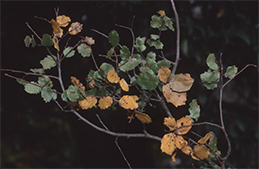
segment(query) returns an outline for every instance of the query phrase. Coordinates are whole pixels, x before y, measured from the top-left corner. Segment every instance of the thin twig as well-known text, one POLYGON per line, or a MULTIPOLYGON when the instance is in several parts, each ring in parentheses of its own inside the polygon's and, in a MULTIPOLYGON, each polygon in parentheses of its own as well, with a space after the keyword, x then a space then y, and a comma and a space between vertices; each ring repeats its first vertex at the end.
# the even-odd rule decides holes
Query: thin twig
POLYGON ((35 35, 35 37, 36 35, 38 39, 41 40, 41 39, 37 34, 30 26, 28 23, 29 22, 25 22, 27 26, 35 35))
MULTIPOLYGON (((107 38, 108 40, 108 36, 94 29, 90 29, 93 31, 107 38)), ((121 48, 122 48, 122 44, 121 46, 118 42, 118 44, 120 47, 121 48)))
POLYGON ((99 69, 95 60, 93 53, 91 51, 91 56, 95 66, 98 71, 99 69))
POLYGON ((119 137, 116 137, 115 142, 116 145, 124 159, 130 169, 132 169, 130 164, 126 158, 123 152, 118 144, 118 140, 117 142, 118 138, 119 137))
POLYGON ((96 112, 95 114, 97 117, 99 121, 105 129, 109 131, 108 127, 104 124, 100 117, 96 112))

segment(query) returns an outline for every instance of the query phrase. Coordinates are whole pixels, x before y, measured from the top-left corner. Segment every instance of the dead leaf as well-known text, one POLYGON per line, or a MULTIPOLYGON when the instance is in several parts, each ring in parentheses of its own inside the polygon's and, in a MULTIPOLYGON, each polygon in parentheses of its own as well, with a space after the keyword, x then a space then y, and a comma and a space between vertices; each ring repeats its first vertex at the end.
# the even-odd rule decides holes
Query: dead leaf
POLYGON ((135 102, 136 101, 139 100, 139 97, 135 95, 131 95, 131 96, 135 102))
POLYGON ((121 79, 120 81, 120 85, 123 90, 127 92, 129 91, 129 87, 127 83, 124 79, 121 79))
POLYGON ((163 66, 159 69, 158 74, 159 78, 163 83, 167 83, 168 79, 170 78, 171 72, 171 70, 167 67, 163 66))
POLYGON ((53 19, 52 18, 51 22, 53 30, 54 36, 61 38, 63 35, 63 29, 62 29, 59 27, 59 23, 58 23, 53 19))
POLYGON ((175 144, 178 149, 182 149, 183 147, 187 145, 187 141, 181 136, 178 135, 177 137, 176 135, 175 144))
POLYGON ((191 155, 193 159, 198 160, 203 160, 207 158, 208 158, 209 154, 210 153, 208 148, 206 146, 202 145, 195 145, 193 149, 193 152, 191 152, 191 155))
POLYGON ((113 101, 113 99, 109 96, 105 97, 100 98, 99 103, 98 105, 100 109, 106 109, 112 105, 113 101))
POLYGON ((89 83, 89 86, 92 90, 94 87, 95 82, 93 78, 89 83))
POLYGON ((119 76, 117 74, 114 70, 113 68, 112 70, 110 70, 107 74, 107 78, 110 83, 118 83, 120 80, 119 76))
POLYGON ((175 155, 176 157, 177 151, 174 151, 171 158, 172 160, 172 162, 176 162, 175 155))
POLYGON ((84 42, 85 42, 89 45, 91 45, 95 44, 95 40, 91 37, 87 37, 87 35, 84 40, 84 42))
POLYGON ((192 123, 192 121, 190 117, 182 117, 181 119, 177 120, 176 125, 177 125, 177 129, 176 133, 180 135, 183 135, 187 133, 192 127, 193 126, 189 126, 187 125, 191 125, 192 123), (189 127, 184 127, 182 126, 187 126, 189 127))
POLYGON ((69 29, 70 30, 68 30, 71 35, 75 35, 81 32, 82 28, 83 28, 83 24, 78 23, 80 22, 75 22, 73 23, 72 23, 69 29))
POLYGON ((78 102, 80 107, 84 110, 85 110, 92 108, 97 102, 97 98, 96 100, 95 96, 87 96, 85 99, 78 102))
POLYGON ((56 43, 57 37, 55 36, 54 35, 52 39, 54 43, 54 48, 56 48, 59 52, 60 50, 58 44, 56 43))
POLYGON ((209 140, 211 136, 211 132, 208 133, 197 142, 200 144, 205 144, 208 140, 208 138, 209 140))
POLYGON ((137 109, 138 107, 138 103, 135 103, 137 102, 133 99, 134 98, 128 95, 124 95, 119 101, 120 106, 124 108, 125 109, 132 109, 130 110, 137 109))
POLYGON ((170 87, 169 84, 169 83, 165 85, 163 85, 162 89, 164 96, 165 97, 167 102, 169 102, 173 104, 177 107, 183 105, 185 105, 185 103, 187 99, 186 96, 187 98, 187 94, 185 93, 181 93, 173 92, 170 87))
POLYGON ((176 149, 175 143, 175 139, 176 135, 173 133, 167 133, 169 134, 165 134, 162 139, 161 141, 161 145, 160 148, 162 152, 164 152, 169 155, 173 155, 172 154, 176 149))
POLYGON ((84 90, 85 90, 85 86, 81 83, 80 82, 76 77, 71 76, 71 83, 73 83, 73 85, 78 87, 84 90))
POLYGON ((60 27, 65 27, 70 23, 68 22, 72 22, 71 21, 70 17, 68 17, 64 15, 61 15, 57 17, 56 20, 60 27))
POLYGON ((174 91, 179 92, 185 92, 189 90, 191 89, 189 88, 191 88, 194 81, 193 77, 192 79, 190 75, 190 74, 187 73, 185 74, 180 73, 182 74, 177 74, 172 77, 169 83, 170 84, 170 88, 174 91))
POLYGON ((162 17, 165 15, 165 11, 164 10, 160 10, 156 13, 160 14, 161 18, 162 17))
POLYGON ((135 115, 138 119, 139 120, 143 122, 148 124, 152 122, 151 118, 146 114, 144 113, 140 113, 140 112, 136 110, 135 113, 135 115))
POLYGON ((162 123, 168 127, 170 131, 174 131, 175 130, 177 126, 176 127, 176 122, 174 118, 169 117, 165 118, 164 119, 164 123, 162 123))
POLYGON ((190 155, 191 151, 192 153, 192 148, 189 146, 185 145, 181 150, 182 152, 188 155, 190 155))

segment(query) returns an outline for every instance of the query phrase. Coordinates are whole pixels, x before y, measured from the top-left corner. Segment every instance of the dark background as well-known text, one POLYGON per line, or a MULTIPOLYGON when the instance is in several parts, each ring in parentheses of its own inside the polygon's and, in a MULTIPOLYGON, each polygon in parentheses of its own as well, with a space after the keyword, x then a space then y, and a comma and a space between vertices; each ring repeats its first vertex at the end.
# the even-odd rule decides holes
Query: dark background
MULTIPOLYGON (((54 102, 45 104, 40 95, 31 95, 25 92, 22 85, 7 77, 1 71, 1 167, 9 168, 62 168, 66 167, 81 168, 126 168, 127 166, 114 142, 115 138, 97 131, 80 121, 72 114, 61 112, 54 102)), ((41 68, 39 61, 46 57, 47 52, 43 47, 25 48, 23 40, 26 35, 33 35, 24 22, 29 23, 34 30, 41 36, 45 33, 52 34, 51 26, 46 22, 33 17, 38 16, 50 20, 55 17, 54 8, 59 7, 61 15, 69 16, 73 22, 78 21, 84 24, 81 34, 93 37, 97 43, 93 46, 93 51, 99 66, 104 60, 97 54, 106 54, 110 47, 106 39, 90 30, 95 29, 107 35, 113 28, 120 33, 120 43, 131 47, 131 36, 129 31, 115 26, 115 24, 130 26, 134 15, 136 16, 133 29, 136 36, 144 36, 148 38, 150 33, 157 33, 155 29, 150 28, 149 24, 151 16, 161 9, 165 10, 166 14, 174 20, 172 9, 169 1, 64 1, 36 1, 1 1, 1 68, 27 71, 31 68, 41 68)), ((223 53, 223 60, 224 68, 230 65, 236 65, 240 70, 248 63, 257 64, 258 47, 258 1, 175 1, 180 19, 181 33, 181 60, 176 73, 190 73, 195 80, 193 87, 188 93, 187 105, 176 108, 170 104, 169 107, 177 119, 188 113, 188 105, 192 99, 197 98, 202 110, 199 122, 207 121, 219 124, 218 103, 218 90, 208 91, 202 86, 199 75, 208 69, 205 62, 208 54, 214 52, 218 60, 220 53, 223 53)), ((232 152, 226 164, 231 167, 244 168, 258 168, 258 69, 249 67, 224 89, 223 108, 225 126, 232 144, 232 152)), ((161 152, 159 142, 154 140, 135 138, 119 138, 119 145, 133 168, 165 168, 171 166, 171 160, 169 156, 161 152)), ((99 125, 94 113, 98 112, 104 121, 111 130, 119 132, 141 132, 141 125, 138 120, 134 120, 128 125, 125 113, 120 109, 116 112, 91 109, 80 113, 86 118, 99 125)), ((70 85, 70 76, 75 76, 83 82, 93 64, 91 59, 77 56, 63 61, 63 77, 66 88, 70 85)), ((147 131, 162 138, 166 128, 162 125, 163 119, 166 115, 157 104, 157 109, 148 108, 146 112, 151 116, 154 123, 147 125, 147 131)), ((162 41, 165 45, 164 52, 168 58, 174 60, 176 35, 173 31, 162 32, 162 41)), ((214 128, 201 126, 192 128, 201 135, 205 135, 208 131, 213 130, 218 136, 218 145, 224 157, 227 146, 222 132, 214 128)), ((176 157, 180 157, 177 162, 179 168, 192 168, 192 163, 198 168, 202 163, 193 160, 179 152, 176 157)), ((47 73, 58 74, 54 68, 47 73)), ((23 74, 9 73, 21 78, 23 74)), ((35 77, 28 77, 27 80, 36 80, 35 77)), ((57 86, 56 90, 60 91, 58 83, 54 82, 57 86)))

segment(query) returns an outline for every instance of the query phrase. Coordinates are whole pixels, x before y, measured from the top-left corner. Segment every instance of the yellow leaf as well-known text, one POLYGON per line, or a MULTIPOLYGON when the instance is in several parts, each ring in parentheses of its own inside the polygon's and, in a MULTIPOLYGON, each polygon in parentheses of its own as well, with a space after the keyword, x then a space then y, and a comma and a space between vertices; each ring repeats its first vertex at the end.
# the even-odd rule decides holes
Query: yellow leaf
POLYGON ((66 15, 60 15, 62 16, 58 16, 56 19, 56 20, 60 27, 65 27, 70 23, 68 22, 72 22, 71 21, 70 17, 64 16, 66 15))
POLYGON ((205 144, 211 136, 211 132, 208 133, 202 138, 197 142, 200 144, 205 144))
POLYGON ((134 95, 130 96, 132 97, 134 101, 135 101, 139 100, 138 96, 134 95))
POLYGON ((146 114, 144 113, 140 113, 139 111, 135 111, 135 115, 138 119, 139 120, 143 122, 148 124, 152 122, 151 118, 146 114))
POLYGON ((85 110, 92 108, 97 102, 97 99, 93 96, 87 96, 85 99, 78 102, 80 107, 85 110))
POLYGON ((187 73, 185 74, 180 73, 182 74, 177 74, 172 77, 169 83, 170 84, 170 88, 174 91, 179 92, 185 92, 189 90, 191 89, 189 88, 191 88, 194 81, 193 77, 192 79, 190 75, 190 74, 187 73))
POLYGON ((60 51, 58 44, 56 43, 57 37, 55 36, 54 35, 52 39, 54 43, 54 47, 59 51, 60 51))
POLYGON ((176 162, 176 161, 175 157, 177 152, 175 151, 174 151, 171 158, 172 160, 172 162, 176 162))
POLYGON ((174 131, 175 130, 177 126, 176 127, 176 122, 174 118, 168 117, 166 118, 164 118, 164 125, 166 125, 169 129, 170 131, 174 131))
POLYGON ((161 18, 162 17, 165 15, 165 11, 164 10, 160 10, 156 13, 160 14, 161 18))
POLYGON ((71 83, 73 83, 73 85, 78 87, 84 90, 85 90, 85 86, 81 83, 80 82, 76 77, 71 76, 71 83))
POLYGON ((188 155, 190 155, 191 151, 192 153, 192 148, 189 146, 185 145, 181 150, 182 152, 188 155))
POLYGON ((92 79, 89 83, 89 86, 92 90, 94 87, 95 81, 92 79))
POLYGON ((192 126, 188 126, 188 125, 191 125, 192 123, 192 121, 190 117, 182 117, 181 119, 177 120, 176 125, 177 125, 177 129, 176 133, 180 135, 184 135, 185 134, 190 130, 192 126), (183 127, 183 126, 187 126, 189 127, 183 127))
POLYGON ((183 105, 185 105, 185 103, 187 99, 186 96, 187 98, 187 94, 185 93, 181 93, 173 92, 170 88, 169 83, 165 85, 163 85, 162 89, 164 96, 165 97, 167 102, 169 102, 173 104, 177 107, 183 105))
POLYGON ((123 79, 120 80, 120 85, 123 90, 127 92, 129 91, 129 88, 127 82, 123 79))
POLYGON ((171 70, 167 67, 163 66, 159 69, 158 74, 159 78, 162 82, 167 83, 168 80, 171 74, 171 70))
POLYGON ((105 97, 100 98, 99 103, 98 105, 100 109, 105 109, 111 106, 113 102, 113 99, 109 96, 105 97))
POLYGON ((79 22, 76 22, 72 23, 69 29, 70 30, 68 30, 71 35, 75 35, 81 32, 83 26, 84 25, 79 23, 79 22))
POLYGON ((176 149, 175 143, 175 139, 176 135, 173 133, 167 133, 169 134, 165 134, 162 139, 161 141, 161 145, 160 148, 162 152, 164 152, 169 155, 173 155, 172 154, 176 149))
POLYGON ((54 36, 61 38, 63 35, 63 30, 59 27, 59 23, 58 23, 53 19, 52 18, 51 22, 53 30, 54 36))
POLYGON ((195 145, 193 149, 193 152, 191 154, 192 158, 196 160, 203 160, 207 158, 208 158, 209 154, 209 150, 206 146, 202 145, 195 145))
POLYGON ((110 70, 107 74, 107 78, 109 82, 114 83, 118 83, 120 79, 116 72, 112 69, 113 70, 110 70))
POLYGON ((177 137, 176 135, 175 144, 178 149, 182 149, 183 147, 187 145, 187 141, 181 136, 178 135, 177 137))
POLYGON ((87 35, 84 40, 84 42, 85 42, 89 45, 91 45, 95 44, 95 40, 91 37, 87 37, 87 35))
POLYGON ((138 103, 136 103, 136 102, 132 97, 128 95, 124 95, 119 101, 120 106, 124 108, 125 109, 132 109, 130 110, 137 109, 138 107, 138 103))

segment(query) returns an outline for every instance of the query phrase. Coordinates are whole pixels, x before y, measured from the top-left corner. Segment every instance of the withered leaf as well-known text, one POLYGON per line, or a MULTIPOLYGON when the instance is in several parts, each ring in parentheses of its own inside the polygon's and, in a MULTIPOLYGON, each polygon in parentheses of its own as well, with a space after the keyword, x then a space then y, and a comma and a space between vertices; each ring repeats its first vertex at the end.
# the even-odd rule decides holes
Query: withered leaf
POLYGON ((163 83, 167 83, 168 79, 170 78, 171 72, 171 70, 167 67, 163 66, 159 69, 158 74, 159 78, 163 83))
POLYGON ((165 134, 162 139, 161 141, 161 145, 160 148, 162 152, 164 152, 169 155, 173 155, 171 154, 176 150, 175 141, 176 135, 173 133, 167 133, 169 134, 165 134))
POLYGON ((72 23, 69 29, 70 30, 68 30, 71 35, 75 35, 81 32, 82 28, 83 28, 83 24, 78 23, 80 22, 75 22, 73 23, 72 23))
POLYGON ((70 17, 68 17, 64 15, 61 15, 57 17, 56 20, 60 27, 65 27, 70 23, 68 22, 72 22, 71 21, 70 17))
POLYGON ((107 78, 109 82, 114 83, 118 83, 120 79, 116 72, 115 73, 114 69, 110 70, 107 74, 107 78))
POLYGON ((193 159, 198 160, 203 160, 207 158, 208 158, 209 154, 210 153, 208 148, 204 145, 195 145, 193 149, 193 152, 191 152, 191 155, 193 159))
POLYGON ((182 149, 183 147, 187 145, 187 141, 181 136, 178 135, 177 137, 176 135, 175 144, 178 149, 182 149))
POLYGON ((99 103, 98 105, 100 109, 106 109, 112 105, 113 101, 113 99, 109 96, 105 97, 100 98, 99 103))
POLYGON ((127 83, 124 79, 121 79, 120 81, 120 85, 123 90, 127 92, 129 91, 129 87, 127 83))
POLYGON ((183 135, 187 133, 192 127, 193 126, 189 126, 187 125, 191 125, 192 123, 192 121, 190 117, 182 117, 181 119, 177 120, 176 125, 177 125, 177 129, 176 133, 180 135, 183 135), (183 127, 186 126, 187 126, 189 127, 183 127))
POLYGON ((146 114, 144 113, 138 112, 140 111, 135 111, 135 115, 138 119, 139 120, 143 122, 148 124, 152 122, 151 118, 146 114))
POLYGON ((174 91, 179 92, 184 92, 188 91, 192 87, 194 80, 195 79, 191 78, 190 74, 186 73, 187 74, 184 74, 180 73, 182 74, 177 74, 172 77, 169 83, 170 84, 170 88, 174 91))
POLYGON ((170 131, 174 131, 175 130, 177 126, 176 127, 176 122, 174 118, 168 117, 166 118, 164 118, 164 125, 166 125, 169 129, 170 131))
POLYGON ((124 108, 125 109, 132 109, 130 110, 137 109, 138 107, 138 103, 133 99, 134 98, 128 95, 124 95, 119 101, 120 106, 124 108))
POLYGON ((95 96, 87 96, 85 99, 78 102, 80 107, 84 110, 85 110, 92 108, 97 102, 97 98, 96 100, 95 96))
POLYGON ((165 85, 163 85, 162 89, 164 96, 165 97, 167 102, 169 102, 173 104, 177 107, 183 105, 185 105, 185 103, 187 99, 187 97, 186 99, 187 95, 186 93, 182 93, 174 92, 172 91, 169 85, 170 85, 169 83, 165 85))

